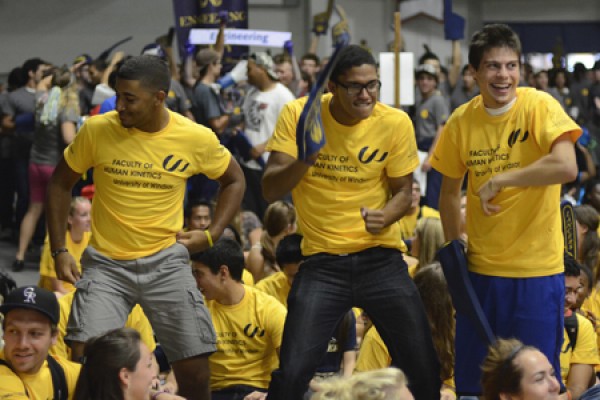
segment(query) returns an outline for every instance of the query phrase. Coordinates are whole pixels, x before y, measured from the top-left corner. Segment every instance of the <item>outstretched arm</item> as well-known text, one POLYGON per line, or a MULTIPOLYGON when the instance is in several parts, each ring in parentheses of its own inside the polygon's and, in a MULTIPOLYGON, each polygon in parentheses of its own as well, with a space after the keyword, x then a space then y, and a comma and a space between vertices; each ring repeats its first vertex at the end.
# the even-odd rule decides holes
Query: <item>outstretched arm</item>
POLYGON ((575 155, 574 145, 571 140, 571 135, 568 131, 556 139, 549 154, 546 155, 524 168, 511 170, 494 176, 481 187, 478 192, 484 213, 488 215, 499 211, 498 206, 489 203, 498 193, 502 188, 513 186, 517 187, 534 186, 541 186, 566 183, 575 180, 577 176, 577 167, 575 155))

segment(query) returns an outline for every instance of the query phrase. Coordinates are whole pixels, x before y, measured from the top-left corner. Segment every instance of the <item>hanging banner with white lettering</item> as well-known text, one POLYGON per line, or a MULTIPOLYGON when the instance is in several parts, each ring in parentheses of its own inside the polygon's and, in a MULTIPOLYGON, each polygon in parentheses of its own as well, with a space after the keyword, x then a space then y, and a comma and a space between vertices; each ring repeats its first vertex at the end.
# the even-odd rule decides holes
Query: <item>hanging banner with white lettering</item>
MULTIPOLYGON (((263 47, 277 47, 282 48, 285 41, 290 40, 292 36, 291 32, 283 32, 259 30, 235 29, 226 29, 224 33, 226 45, 258 46, 263 47)), ((211 44, 215 42, 218 31, 217 29, 191 29, 189 37, 189 42, 196 45, 201 44, 211 44)))

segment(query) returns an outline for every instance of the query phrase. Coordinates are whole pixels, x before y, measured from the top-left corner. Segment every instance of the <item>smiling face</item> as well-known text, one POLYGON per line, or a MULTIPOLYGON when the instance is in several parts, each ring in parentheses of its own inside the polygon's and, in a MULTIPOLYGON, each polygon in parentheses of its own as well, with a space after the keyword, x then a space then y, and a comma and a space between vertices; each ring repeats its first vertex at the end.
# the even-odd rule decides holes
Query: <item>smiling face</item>
POLYGON ((474 77, 479 87, 484 103, 487 108, 495 109, 500 108, 510 103, 516 96, 516 89, 520 80, 520 74, 519 55, 513 50, 506 47, 499 47, 490 49, 484 53, 478 68, 474 73, 474 77))
POLYGON ((426 73, 422 73, 417 76, 417 86, 419 90, 424 97, 428 97, 429 95, 433 93, 436 88, 437 84, 435 77, 426 73))
POLYGON ((6 313, 4 324, 4 337, 5 345, 4 349, 5 359, 17 373, 35 374, 39 371, 47 357, 49 348, 56 342, 56 332, 52 333, 51 323, 48 317, 37 311, 17 308, 6 313))
MULTIPOLYGON (((517 366, 522 369, 523 375, 520 383, 521 391, 518 395, 509 397, 513 400, 554 400, 559 398, 559 392, 560 386, 554 374, 554 370, 545 355, 538 351, 526 349, 516 356, 514 361, 517 366)), ((502 400, 507 398, 501 395, 502 400)))
POLYGON ((163 91, 154 92, 142 86, 141 81, 137 80, 117 79, 116 86, 116 110, 118 111, 120 122, 124 128, 136 128, 148 132, 152 131, 152 127, 155 123, 160 113, 157 112, 159 106, 163 106, 163 100, 166 95, 163 91))
POLYGON ((579 276, 565 276, 565 311, 572 308, 576 305, 578 294, 582 290, 582 285, 579 276))
POLYGON ((337 121, 344 125, 353 125, 370 116, 377 101, 378 95, 378 90, 374 93, 370 93, 364 88, 358 94, 353 96, 349 95, 347 89, 341 85, 347 86, 356 84, 365 85, 378 79, 376 68, 374 65, 364 64, 349 69, 337 77, 338 84, 332 80, 329 81, 329 90, 334 96, 331 107, 332 114, 337 121))
POLYGON ((224 290, 220 274, 213 274, 209 267, 202 263, 193 261, 192 266, 192 272, 196 280, 198 288, 204 296, 206 300, 218 300, 221 296, 224 290))

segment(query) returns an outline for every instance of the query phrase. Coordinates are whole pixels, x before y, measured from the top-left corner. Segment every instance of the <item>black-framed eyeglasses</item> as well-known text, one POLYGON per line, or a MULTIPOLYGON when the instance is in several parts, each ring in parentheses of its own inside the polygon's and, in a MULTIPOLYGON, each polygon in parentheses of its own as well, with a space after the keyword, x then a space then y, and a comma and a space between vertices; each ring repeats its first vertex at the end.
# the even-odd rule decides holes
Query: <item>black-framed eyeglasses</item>
POLYGON ((355 96, 359 95, 364 88, 370 94, 376 94, 379 89, 380 89, 381 85, 381 81, 377 80, 373 80, 364 85, 362 85, 357 83, 353 83, 348 85, 342 84, 341 82, 333 81, 337 84, 345 89, 350 96, 355 96))

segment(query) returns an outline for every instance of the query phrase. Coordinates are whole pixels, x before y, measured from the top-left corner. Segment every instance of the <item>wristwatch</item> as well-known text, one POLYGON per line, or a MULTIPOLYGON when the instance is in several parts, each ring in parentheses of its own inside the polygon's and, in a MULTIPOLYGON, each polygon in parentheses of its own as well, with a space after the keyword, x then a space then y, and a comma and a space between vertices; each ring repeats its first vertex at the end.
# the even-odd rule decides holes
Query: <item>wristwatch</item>
POLYGON ((56 258, 60 253, 68 253, 68 249, 63 247, 53 251, 51 253, 52 258, 56 258))

